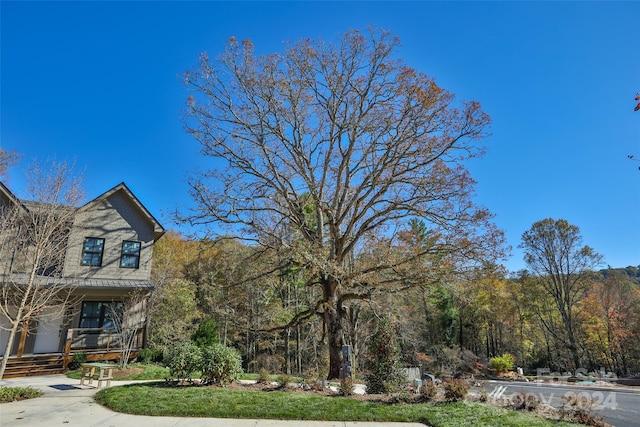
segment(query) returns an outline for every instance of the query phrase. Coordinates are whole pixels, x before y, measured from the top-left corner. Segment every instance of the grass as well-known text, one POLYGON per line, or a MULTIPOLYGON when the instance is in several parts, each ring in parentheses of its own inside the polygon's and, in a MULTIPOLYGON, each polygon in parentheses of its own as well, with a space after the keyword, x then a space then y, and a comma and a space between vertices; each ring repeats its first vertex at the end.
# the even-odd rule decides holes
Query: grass
MULTIPOLYGON (((153 380, 161 380, 169 377, 169 371, 167 368, 156 365, 148 365, 135 363, 129 365, 128 369, 122 370, 118 369, 114 369, 114 381, 153 380)), ((74 379, 80 379, 81 377, 82 369, 67 372, 67 377, 74 379)))
POLYGON ((96 396, 97 402, 115 411, 139 415, 196 417, 340 421, 417 422, 439 427, 451 427, 463 425, 472 425, 482 427, 497 426, 530 427, 544 427, 548 426, 567 427, 575 424, 551 421, 532 415, 473 402, 406 404, 386 404, 341 397, 279 391, 247 391, 208 387, 169 387, 161 383, 147 383, 107 388, 98 392, 96 396))

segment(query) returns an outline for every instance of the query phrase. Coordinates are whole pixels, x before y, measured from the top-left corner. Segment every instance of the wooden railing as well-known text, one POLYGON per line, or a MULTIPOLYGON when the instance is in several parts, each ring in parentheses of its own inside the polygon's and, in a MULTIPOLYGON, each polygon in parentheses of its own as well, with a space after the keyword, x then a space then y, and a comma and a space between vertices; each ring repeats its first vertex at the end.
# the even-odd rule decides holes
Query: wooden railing
MULTIPOLYGON (((106 357, 96 357, 100 360, 111 358, 120 354, 123 349, 120 340, 121 334, 114 328, 72 328, 67 330, 67 333, 64 350, 64 368, 66 369, 68 365, 72 360, 75 353, 86 353, 89 355, 110 355, 106 357)), ((138 328, 136 335, 136 341, 134 345, 135 354, 137 350, 143 347, 143 336, 144 328, 138 328)))

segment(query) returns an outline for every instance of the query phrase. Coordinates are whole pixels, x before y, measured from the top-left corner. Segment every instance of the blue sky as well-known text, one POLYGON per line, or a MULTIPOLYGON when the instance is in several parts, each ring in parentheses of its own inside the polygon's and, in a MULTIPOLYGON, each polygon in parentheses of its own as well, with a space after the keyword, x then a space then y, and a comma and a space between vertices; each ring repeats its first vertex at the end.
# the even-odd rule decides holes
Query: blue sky
POLYGON ((19 195, 24 186, 24 174, 31 159, 75 159, 78 170, 84 170, 84 186, 89 199, 124 181, 166 228, 174 228, 166 214, 190 204, 185 179, 191 171, 209 165, 198 153, 197 143, 184 132, 180 117, 187 93, 178 76, 196 65, 198 52, 207 51, 211 57, 222 50, 229 37, 251 38, 260 53, 280 51, 284 40, 321 37, 332 41, 346 30, 374 25, 394 32, 403 42, 398 54, 412 67, 433 76, 439 84, 460 98, 478 100, 493 119, 486 156, 468 165, 478 183, 476 200, 496 214, 496 221, 513 247, 513 256, 505 265, 512 271, 524 268, 519 237, 537 220, 562 217, 580 228, 585 242, 604 255, 606 263, 617 268, 640 263, 640 163, 627 160, 628 153, 640 157, 640 112, 633 112, 635 93, 640 91, 640 2, 178 2, 16 2, 0 1, 0 147, 23 153, 23 162, 10 171, 9 187, 19 195))

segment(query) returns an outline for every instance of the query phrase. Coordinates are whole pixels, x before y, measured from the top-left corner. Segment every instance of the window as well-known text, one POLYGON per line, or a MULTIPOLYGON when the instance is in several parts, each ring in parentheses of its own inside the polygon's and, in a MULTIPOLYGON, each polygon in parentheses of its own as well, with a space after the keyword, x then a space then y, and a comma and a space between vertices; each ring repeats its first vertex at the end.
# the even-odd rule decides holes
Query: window
POLYGON ((129 268, 139 268, 139 263, 141 246, 141 242, 127 241, 123 241, 122 246, 121 258, 120 263, 120 267, 129 268))
POLYGON ((104 248, 104 239, 100 238, 95 238, 87 237, 84 241, 81 263, 82 266, 102 266, 102 259, 104 248))
POLYGON ((79 328, 110 328, 114 327, 113 317, 121 315, 124 304, 120 302, 87 301, 89 302, 84 302, 83 301, 79 328))

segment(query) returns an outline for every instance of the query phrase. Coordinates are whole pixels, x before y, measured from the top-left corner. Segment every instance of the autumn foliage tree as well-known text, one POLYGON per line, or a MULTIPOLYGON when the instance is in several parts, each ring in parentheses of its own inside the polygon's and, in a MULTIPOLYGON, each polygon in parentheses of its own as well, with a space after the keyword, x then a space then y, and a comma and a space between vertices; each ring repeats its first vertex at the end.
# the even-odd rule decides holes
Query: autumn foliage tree
POLYGON ((637 343, 638 339, 637 333, 640 326, 640 288, 623 275, 616 273, 595 284, 581 303, 583 309, 581 313, 581 320, 585 328, 585 346, 588 350, 593 361, 607 370, 621 376, 628 375, 640 367, 638 363, 640 354, 637 343))
POLYGON ((571 354, 573 370, 581 367, 578 337, 578 310, 580 301, 585 297, 595 281, 593 272, 602 260, 602 256, 588 246, 582 244, 582 239, 579 228, 563 219, 556 220, 549 218, 534 223, 531 228, 522 235, 522 242, 520 246, 524 251, 524 259, 527 265, 536 277, 535 283, 539 284, 547 295, 551 297, 563 329, 551 328, 551 322, 545 324, 549 333, 557 339, 562 341, 571 354))
POLYGON ((472 202, 474 183, 463 163, 483 154, 480 142, 490 121, 477 102, 456 102, 453 95, 437 85, 432 78, 409 67, 395 56, 400 41, 385 30, 349 31, 337 43, 305 39, 288 45, 282 54, 257 55, 252 41, 231 38, 225 51, 214 59, 201 53, 199 67, 183 75, 189 91, 185 123, 189 133, 201 144, 203 154, 214 159, 212 170, 192 177, 189 186, 197 207, 184 218, 194 224, 226 225, 224 233, 274 254, 264 271, 278 271, 294 267, 305 272, 306 290, 318 293, 314 304, 297 313, 281 327, 289 327, 316 315, 322 318, 330 352, 329 378, 337 378, 339 371, 346 302, 369 298, 376 293, 403 290, 434 279, 441 269, 462 271, 482 259, 494 259, 503 237, 491 222, 492 214, 472 202), (419 250, 405 247, 399 233, 413 217, 422 220, 429 235, 419 250))

